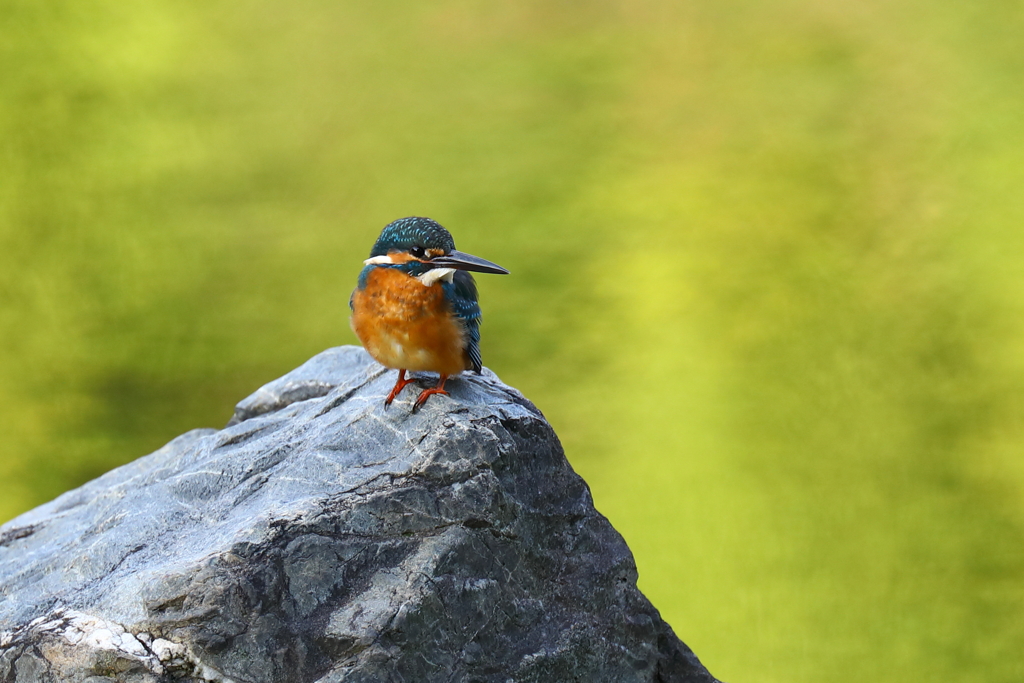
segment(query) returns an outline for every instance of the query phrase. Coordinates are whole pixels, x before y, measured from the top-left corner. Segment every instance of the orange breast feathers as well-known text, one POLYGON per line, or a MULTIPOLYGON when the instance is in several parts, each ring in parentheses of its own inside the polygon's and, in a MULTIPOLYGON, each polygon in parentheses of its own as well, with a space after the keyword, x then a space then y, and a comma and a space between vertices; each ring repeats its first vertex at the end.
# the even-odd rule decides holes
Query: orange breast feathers
POLYGON ((391 368, 418 371, 430 371, 451 375, 473 368, 467 353, 464 327, 446 302, 441 284, 425 285, 416 278, 392 268, 378 267, 369 272, 365 288, 353 293, 351 327, 370 355, 381 364, 391 368))

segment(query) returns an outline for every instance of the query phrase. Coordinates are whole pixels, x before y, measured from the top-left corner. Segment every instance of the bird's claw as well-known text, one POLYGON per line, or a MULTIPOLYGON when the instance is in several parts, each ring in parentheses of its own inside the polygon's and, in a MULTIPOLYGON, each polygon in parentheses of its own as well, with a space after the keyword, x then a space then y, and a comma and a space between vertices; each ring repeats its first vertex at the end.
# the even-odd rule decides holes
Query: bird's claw
POLYGON ((448 396, 448 392, 440 388, 435 387, 423 390, 415 401, 411 412, 415 413, 418 409, 422 407, 430 396, 437 394, 448 396))
POLYGON ((384 404, 385 410, 388 408, 402 390, 409 384, 414 382, 415 378, 410 378, 406 379, 405 374, 406 370, 400 370, 396 383, 389 394, 385 399, 384 404))

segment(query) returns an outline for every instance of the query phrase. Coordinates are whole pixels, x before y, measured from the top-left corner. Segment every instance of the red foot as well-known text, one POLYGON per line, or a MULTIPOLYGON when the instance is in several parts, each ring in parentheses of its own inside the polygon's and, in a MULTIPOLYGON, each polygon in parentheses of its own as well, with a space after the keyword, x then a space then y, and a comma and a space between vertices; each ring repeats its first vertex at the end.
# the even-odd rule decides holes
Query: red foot
POLYGON ((390 405, 402 390, 409 384, 414 382, 415 380, 411 378, 406 380, 405 376, 406 370, 400 368, 399 372, 397 382, 385 400, 384 404, 386 409, 390 405))
POLYGON ((435 387, 423 390, 414 403, 412 411, 414 412, 425 404, 426 400, 432 395, 438 394, 447 396, 448 394, 443 388, 448 376, 448 375, 441 374, 438 383, 435 387))

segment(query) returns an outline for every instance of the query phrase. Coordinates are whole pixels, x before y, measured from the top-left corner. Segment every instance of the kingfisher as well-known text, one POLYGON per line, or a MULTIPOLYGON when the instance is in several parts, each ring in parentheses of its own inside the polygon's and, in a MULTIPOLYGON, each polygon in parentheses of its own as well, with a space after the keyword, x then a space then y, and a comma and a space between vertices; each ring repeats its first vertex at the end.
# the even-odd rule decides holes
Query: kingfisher
POLYGON ((406 217, 385 226, 365 261, 350 299, 351 327, 368 353, 383 366, 398 370, 398 380, 384 401, 386 409, 413 379, 405 377, 408 371, 430 371, 440 374, 436 386, 422 390, 413 406, 413 413, 433 394, 448 395, 443 386, 449 377, 471 369, 480 375, 482 364, 479 344, 481 315, 475 281, 469 271, 507 275, 509 271, 489 261, 456 250, 452 235, 436 221, 423 217, 406 217))

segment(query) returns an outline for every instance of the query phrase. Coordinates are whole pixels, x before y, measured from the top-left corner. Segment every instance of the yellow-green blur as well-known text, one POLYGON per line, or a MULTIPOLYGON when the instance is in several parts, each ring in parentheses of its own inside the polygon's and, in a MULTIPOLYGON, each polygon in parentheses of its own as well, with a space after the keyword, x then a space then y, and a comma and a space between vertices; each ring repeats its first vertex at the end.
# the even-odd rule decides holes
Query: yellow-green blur
POLYGON ((642 589, 715 675, 731 683, 1006 682, 1024 680, 1024 199, 1024 9, 1007 0, 722 0, 527 0, 170 2, 8 0, 0 8, 0 520, 7 519, 197 426, 223 426, 235 401, 327 347, 356 341, 348 328, 347 296, 381 226, 403 215, 430 215, 452 230, 459 248, 508 266, 509 277, 480 277, 484 363, 539 404, 561 436, 570 460, 636 554, 642 589))

